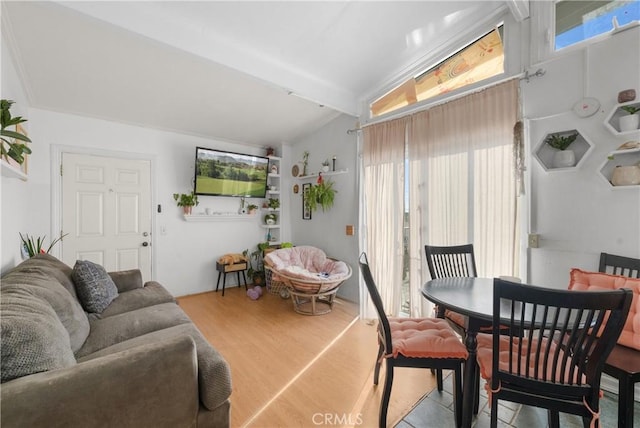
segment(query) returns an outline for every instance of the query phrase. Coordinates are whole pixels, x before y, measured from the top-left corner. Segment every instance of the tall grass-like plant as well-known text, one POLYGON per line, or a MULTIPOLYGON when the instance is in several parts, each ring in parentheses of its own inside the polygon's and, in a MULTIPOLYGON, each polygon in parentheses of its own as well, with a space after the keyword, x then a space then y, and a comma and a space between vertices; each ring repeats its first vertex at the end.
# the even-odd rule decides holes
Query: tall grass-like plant
POLYGON ((56 243, 62 240, 68 234, 64 234, 52 241, 48 248, 44 251, 44 247, 46 235, 41 237, 33 237, 26 234, 23 236, 20 232, 19 234, 24 248, 28 254, 30 258, 38 254, 45 253, 49 253, 56 243))

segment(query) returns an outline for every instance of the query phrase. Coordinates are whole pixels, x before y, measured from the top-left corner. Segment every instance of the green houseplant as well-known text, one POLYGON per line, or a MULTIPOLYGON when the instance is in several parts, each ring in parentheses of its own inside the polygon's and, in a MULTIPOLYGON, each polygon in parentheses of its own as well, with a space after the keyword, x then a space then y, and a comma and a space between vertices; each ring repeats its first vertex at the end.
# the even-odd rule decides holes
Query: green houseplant
POLYGON ((193 191, 188 194, 179 194, 177 193, 173 194, 173 197, 179 207, 183 207, 184 213, 188 215, 191 214, 193 206, 197 206, 199 204, 197 194, 196 196, 193 191))
POLYGON ((563 168, 575 166, 576 161, 574 152, 568 148, 576 139, 579 133, 575 132, 570 134, 565 133, 563 134, 558 133, 549 135, 545 140, 545 143, 557 150, 553 157, 553 168, 563 168))
POLYGON ((619 107, 629 115, 620 116, 619 121, 619 127, 621 132, 625 132, 637 130, 640 124, 640 106, 627 105, 619 107))
POLYGON ((268 207, 271 209, 278 209, 280 206, 280 200, 276 198, 269 198, 268 203, 268 207))
POLYGON ((269 247, 269 242, 262 242, 256 245, 258 246, 251 252, 247 249, 243 251, 243 255, 246 257, 249 262, 249 265, 247 271, 247 275, 253 280, 254 284, 259 285, 263 283, 265 279, 265 273, 263 261, 263 253, 265 249, 269 247))
POLYGON ((312 186, 309 188, 308 193, 305 198, 306 207, 311 211, 317 210, 319 204, 322 208, 324 212, 328 210, 334 205, 335 194, 338 192, 333 187, 333 182, 327 180, 312 186))
POLYGON ((7 161, 11 158, 21 165, 25 160, 24 155, 32 152, 26 144, 32 141, 26 136, 19 132, 6 129, 9 127, 28 121, 19 116, 12 117, 10 111, 11 105, 14 104, 14 101, 2 99, 0 102, 0 156, 5 158, 7 161), (21 141, 25 143, 17 142, 21 141))
POLYGON ((545 139, 545 143, 554 148, 563 151, 567 149, 571 143, 575 141, 578 135, 578 132, 567 135, 557 134, 551 134, 545 139))
POLYGON ((56 243, 62 240, 67 234, 63 234, 59 237, 53 240, 45 252, 44 248, 44 244, 46 236, 40 237, 35 238, 27 234, 23 235, 19 233, 22 243, 24 249, 30 258, 38 254, 45 253, 49 253, 56 243))
POLYGON ((247 206, 247 210, 248 214, 254 214, 255 212, 258 208, 258 206, 254 204, 251 204, 247 206))

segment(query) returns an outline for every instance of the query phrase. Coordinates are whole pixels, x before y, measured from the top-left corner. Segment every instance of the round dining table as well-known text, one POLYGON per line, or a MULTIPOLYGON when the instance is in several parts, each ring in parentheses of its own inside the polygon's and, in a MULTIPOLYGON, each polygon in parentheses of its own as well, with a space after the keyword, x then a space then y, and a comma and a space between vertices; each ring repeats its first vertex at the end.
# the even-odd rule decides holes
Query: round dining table
POLYGON ((441 310, 448 309, 466 316, 465 324, 466 334, 464 342, 469 354, 468 360, 474 364, 464 364, 462 427, 471 427, 473 416, 473 405, 476 398, 475 378, 477 369, 476 359, 477 351, 477 334, 481 327, 491 326, 493 318, 493 278, 463 277, 452 277, 450 278, 440 278, 429 281, 422 286, 421 292, 426 299, 440 306, 441 310))

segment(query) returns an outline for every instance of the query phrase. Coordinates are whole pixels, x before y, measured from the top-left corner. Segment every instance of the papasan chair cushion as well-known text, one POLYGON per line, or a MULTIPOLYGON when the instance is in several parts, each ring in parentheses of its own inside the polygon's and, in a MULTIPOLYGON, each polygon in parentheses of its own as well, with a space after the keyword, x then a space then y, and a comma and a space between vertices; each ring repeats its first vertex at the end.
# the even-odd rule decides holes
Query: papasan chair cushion
POLYGON ((312 292, 324 292, 336 287, 351 276, 351 270, 346 263, 328 258, 322 250, 312 246, 299 246, 295 247, 280 249, 272 252, 265 256, 265 263, 285 283, 300 291, 312 292))

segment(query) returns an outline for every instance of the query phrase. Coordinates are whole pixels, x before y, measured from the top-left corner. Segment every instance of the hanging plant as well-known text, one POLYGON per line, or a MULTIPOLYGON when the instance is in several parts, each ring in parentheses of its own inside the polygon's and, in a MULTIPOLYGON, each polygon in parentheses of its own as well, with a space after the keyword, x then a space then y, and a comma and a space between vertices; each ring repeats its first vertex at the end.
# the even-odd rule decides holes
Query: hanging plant
POLYGON ((333 187, 333 181, 322 181, 322 182, 312 186, 309 189, 305 201, 306 207, 311 211, 316 211, 319 204, 322 208, 324 212, 328 210, 334 205, 335 194, 338 192, 333 187))

